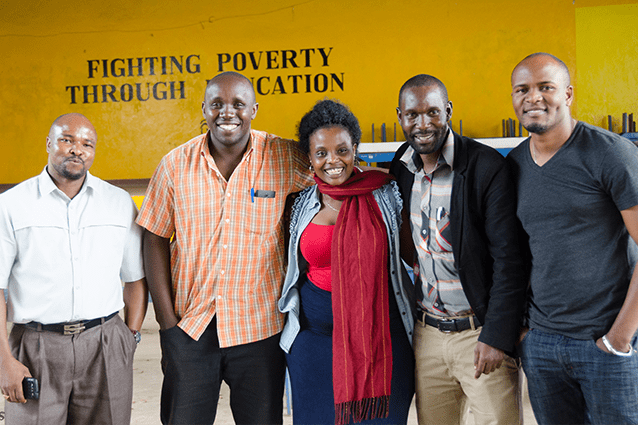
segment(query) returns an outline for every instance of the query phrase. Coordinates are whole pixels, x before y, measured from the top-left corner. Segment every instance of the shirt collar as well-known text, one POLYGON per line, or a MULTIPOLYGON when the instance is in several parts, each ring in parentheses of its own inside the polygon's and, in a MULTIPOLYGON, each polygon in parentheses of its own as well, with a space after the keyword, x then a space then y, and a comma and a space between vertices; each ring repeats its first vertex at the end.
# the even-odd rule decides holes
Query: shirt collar
MULTIPOLYGON (((449 128, 448 130, 447 138, 441 150, 441 154, 438 161, 437 168, 441 165, 445 164, 449 165, 451 169, 453 169, 454 155, 454 134, 449 128)), ((423 163, 419 154, 410 146, 409 146, 400 159, 400 160, 408 169, 411 173, 415 174, 423 168, 423 163)))
MULTIPOLYGON (((39 190, 41 195, 46 195, 57 190, 60 193, 64 193, 60 190, 59 190, 55 183, 49 174, 47 170, 47 166, 46 164, 43 170, 38 179, 39 190)), ((88 170, 87 170, 85 179, 81 189, 78 195, 82 194, 85 191, 89 188, 93 190, 97 190, 96 182, 96 178, 90 174, 88 170)))

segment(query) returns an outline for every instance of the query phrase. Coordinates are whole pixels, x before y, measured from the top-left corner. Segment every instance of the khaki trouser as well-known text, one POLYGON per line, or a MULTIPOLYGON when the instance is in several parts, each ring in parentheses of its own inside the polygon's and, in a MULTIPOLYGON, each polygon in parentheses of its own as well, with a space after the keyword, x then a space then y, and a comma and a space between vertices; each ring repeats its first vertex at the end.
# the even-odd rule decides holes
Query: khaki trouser
POLYGON ((45 331, 39 332, 16 324, 11 331, 10 340, 13 355, 21 361, 40 382, 40 400, 28 400, 26 404, 14 403, 5 403, 7 425, 29 425, 33 424, 60 425, 88 424, 95 425, 130 425, 132 394, 132 366, 136 344, 132 334, 118 315, 107 322, 76 335, 65 335, 45 331))
POLYGON ((501 367, 488 375, 483 375, 478 379, 474 379, 474 352, 481 329, 450 333, 444 333, 419 321, 415 325, 415 332, 413 344, 416 361, 416 402, 419 425, 459 425, 466 409, 471 409, 476 425, 498 424, 507 425, 522 424, 518 380, 518 368, 514 360, 506 355, 501 367))

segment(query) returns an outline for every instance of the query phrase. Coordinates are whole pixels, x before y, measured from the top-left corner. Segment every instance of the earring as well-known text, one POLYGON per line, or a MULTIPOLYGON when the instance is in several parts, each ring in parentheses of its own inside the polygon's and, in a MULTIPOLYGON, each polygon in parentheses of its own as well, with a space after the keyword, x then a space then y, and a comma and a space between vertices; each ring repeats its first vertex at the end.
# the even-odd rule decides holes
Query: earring
POLYGON ((309 171, 314 172, 314 170, 311 164, 309 167, 309 171))

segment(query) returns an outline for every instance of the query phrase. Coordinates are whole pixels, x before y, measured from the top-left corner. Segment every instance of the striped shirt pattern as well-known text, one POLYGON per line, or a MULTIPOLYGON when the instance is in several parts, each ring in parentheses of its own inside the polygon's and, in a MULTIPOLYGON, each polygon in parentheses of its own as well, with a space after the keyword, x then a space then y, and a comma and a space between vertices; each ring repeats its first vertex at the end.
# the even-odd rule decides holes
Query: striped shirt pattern
POLYGON ((442 149, 435 169, 429 174, 425 174, 420 156, 410 146, 400 159, 415 176, 413 184, 410 215, 412 235, 418 254, 418 264, 415 268, 415 274, 420 275, 421 287, 418 292, 418 308, 431 314, 441 316, 454 316, 468 313, 471 308, 465 295, 456 269, 450 240, 449 214, 454 173, 453 169, 454 151, 454 134, 449 130, 447 139, 442 149))
POLYGON ((181 319, 178 325, 195 340, 199 338, 216 314, 220 347, 229 347, 261 340, 282 331, 284 321, 276 306, 284 276, 283 212, 287 195, 313 184, 307 158, 299 149, 296 142, 251 129, 251 138, 246 152, 228 181, 220 173, 209 150, 206 135, 198 136, 168 153, 160 162, 150 182, 137 222, 152 233, 165 238, 171 238, 171 272, 176 314, 181 319))

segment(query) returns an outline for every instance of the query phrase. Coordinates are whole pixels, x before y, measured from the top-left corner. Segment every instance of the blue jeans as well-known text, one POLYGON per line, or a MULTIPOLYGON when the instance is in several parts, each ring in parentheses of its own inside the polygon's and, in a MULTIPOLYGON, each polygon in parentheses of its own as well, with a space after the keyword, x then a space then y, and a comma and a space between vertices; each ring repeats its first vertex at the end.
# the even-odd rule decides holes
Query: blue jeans
MULTIPOLYGON (((556 334, 551 334, 535 329, 531 329, 520 344, 519 351, 528 382, 529 393, 534 414, 539 425, 554 424, 638 424, 638 352, 630 357, 622 357, 604 352, 597 347, 594 340, 578 340, 556 334)), ((632 342, 635 349, 636 337, 632 342)))

